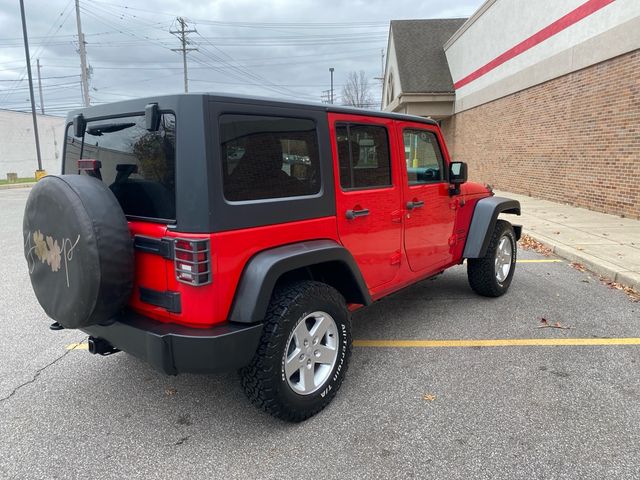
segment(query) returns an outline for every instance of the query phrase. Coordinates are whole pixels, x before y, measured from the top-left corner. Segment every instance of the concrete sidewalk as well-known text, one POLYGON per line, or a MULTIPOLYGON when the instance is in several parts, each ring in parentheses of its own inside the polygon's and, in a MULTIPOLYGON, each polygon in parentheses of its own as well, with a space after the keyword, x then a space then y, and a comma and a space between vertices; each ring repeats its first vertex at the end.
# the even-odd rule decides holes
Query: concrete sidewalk
POLYGON ((496 196, 509 197, 520 201, 522 208, 522 216, 517 219, 510 215, 512 221, 523 224, 523 232, 552 249, 555 254, 570 261, 580 263, 593 272, 605 276, 618 283, 640 290, 640 221, 592 211, 585 209, 507 192, 495 191, 496 196))

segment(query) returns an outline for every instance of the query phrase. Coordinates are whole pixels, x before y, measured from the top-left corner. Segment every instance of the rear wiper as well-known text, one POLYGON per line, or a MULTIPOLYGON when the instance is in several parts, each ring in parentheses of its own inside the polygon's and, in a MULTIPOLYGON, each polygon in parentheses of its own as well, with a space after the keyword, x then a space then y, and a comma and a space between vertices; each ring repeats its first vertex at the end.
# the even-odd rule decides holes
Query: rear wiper
POLYGON ((136 123, 127 122, 129 123, 116 123, 104 124, 88 127, 86 131, 89 134, 93 136, 100 136, 104 133, 110 133, 120 131, 131 127, 136 125, 136 123))

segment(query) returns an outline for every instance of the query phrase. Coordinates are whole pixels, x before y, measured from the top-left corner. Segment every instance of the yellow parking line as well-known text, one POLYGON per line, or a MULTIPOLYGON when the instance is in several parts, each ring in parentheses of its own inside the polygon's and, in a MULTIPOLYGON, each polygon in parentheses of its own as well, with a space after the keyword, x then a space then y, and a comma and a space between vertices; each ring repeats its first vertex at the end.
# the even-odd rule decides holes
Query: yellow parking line
POLYGON ((66 346, 65 349, 68 350, 88 350, 88 344, 83 342, 81 343, 72 343, 66 346))
POLYGON ((559 259, 521 259, 517 260, 517 263, 563 263, 563 260, 559 259))
MULTIPOLYGON (((515 261, 518 263, 563 263, 564 261, 560 259, 519 259, 515 261)), ((467 259, 464 259, 463 262, 465 264, 467 263, 467 259)))
POLYGON ((526 339, 486 339, 464 340, 354 340, 353 345, 357 347, 402 348, 427 348, 450 347, 492 347, 515 346, 597 346, 620 345, 640 345, 640 338, 635 338, 542 338, 538 339, 532 338, 526 339))

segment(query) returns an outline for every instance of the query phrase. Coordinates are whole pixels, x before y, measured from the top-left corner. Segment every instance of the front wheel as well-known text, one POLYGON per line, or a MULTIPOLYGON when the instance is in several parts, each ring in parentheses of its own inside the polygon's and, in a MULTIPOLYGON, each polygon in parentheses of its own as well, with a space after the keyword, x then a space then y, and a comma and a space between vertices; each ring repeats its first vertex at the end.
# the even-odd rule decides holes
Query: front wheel
POLYGON ((474 259, 468 259, 467 269, 470 286, 478 294, 489 297, 497 297, 505 294, 511 283, 515 269, 517 247, 515 234, 512 226, 508 221, 498 220, 493 233, 485 257, 474 259))
POLYGON ((351 353, 351 337, 350 316, 344 298, 333 288, 320 282, 304 281, 277 287, 274 293, 266 315, 262 337, 257 352, 249 365, 240 371, 242 385, 248 397, 254 404, 274 416, 289 421, 302 421, 319 412, 333 399, 343 380, 351 353))

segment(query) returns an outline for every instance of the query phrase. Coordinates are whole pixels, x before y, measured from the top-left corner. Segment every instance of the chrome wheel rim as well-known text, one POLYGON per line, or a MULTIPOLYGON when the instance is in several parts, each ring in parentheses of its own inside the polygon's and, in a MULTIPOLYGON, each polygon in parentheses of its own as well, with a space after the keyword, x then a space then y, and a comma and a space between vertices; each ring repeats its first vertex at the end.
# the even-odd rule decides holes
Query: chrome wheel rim
POLYGON ((283 375, 286 379, 289 386, 295 393, 302 395, 309 395, 320 389, 328 380, 335 365, 338 355, 338 339, 336 323, 329 313, 317 311, 305 316, 298 321, 289 338, 283 359, 283 375))
POLYGON ((511 241, 509 237, 505 235, 500 238, 496 252, 495 263, 495 273, 497 281, 501 283, 505 281, 508 276, 511 269, 513 254, 513 249, 511 241))

